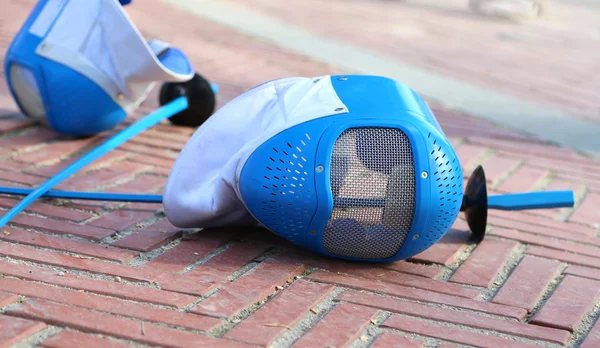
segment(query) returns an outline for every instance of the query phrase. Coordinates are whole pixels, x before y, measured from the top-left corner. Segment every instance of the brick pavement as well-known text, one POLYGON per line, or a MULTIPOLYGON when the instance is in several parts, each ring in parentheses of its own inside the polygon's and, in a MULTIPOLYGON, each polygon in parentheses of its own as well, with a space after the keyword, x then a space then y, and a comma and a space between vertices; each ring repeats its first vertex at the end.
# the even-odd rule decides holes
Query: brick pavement
POLYGON ((224 0, 220 3, 233 4, 253 12, 263 13, 323 36, 353 43, 361 47, 375 50, 406 63, 524 100, 556 108, 583 119, 600 122, 600 103, 594 91, 600 87, 598 75, 589 73, 600 71, 600 50, 596 49, 600 38, 600 8, 590 5, 586 6, 572 2, 553 0, 545 1, 546 9, 541 18, 522 24, 518 24, 479 16, 468 10, 468 0, 383 1, 371 0, 306 0, 292 6, 282 1, 240 0, 224 0))
MULTIPOLYGON (((477 247, 469 242, 466 224, 461 219, 441 242, 407 262, 378 265, 342 262, 311 255, 260 229, 216 229, 195 233, 178 230, 166 221, 160 205, 52 200, 39 200, 0 233, 0 346, 85 347, 174 346, 284 346, 423 347, 486 346, 534 347, 569 346, 597 347, 600 341, 600 215, 596 207, 600 200, 600 163, 566 150, 555 148, 479 120, 433 105, 434 111, 457 150, 467 176, 477 163, 484 165, 494 192, 512 192, 531 189, 575 189, 577 200, 575 208, 532 212, 493 212, 490 218, 491 230, 486 240, 477 247)), ((153 0, 147 0, 143 6, 133 6, 128 10, 145 35, 157 35, 186 49, 201 73, 220 84, 219 106, 251 86, 273 78, 295 75, 311 76, 340 73, 339 69, 312 61, 198 19, 153 0)), ((160 192, 175 158, 192 131, 164 124, 146 132, 64 183, 63 188, 101 191, 160 192)), ((108 135, 103 135, 84 141, 70 141, 30 123, 19 116, 2 80, 0 92, 0 184, 28 188, 40 183, 108 135)), ((18 1, 3 6, 0 22, 0 56, 34 1, 18 1)), ((11 207, 16 200, 0 196, 0 209, 11 207)), ((157 104, 153 95, 139 113, 152 110, 157 104)))

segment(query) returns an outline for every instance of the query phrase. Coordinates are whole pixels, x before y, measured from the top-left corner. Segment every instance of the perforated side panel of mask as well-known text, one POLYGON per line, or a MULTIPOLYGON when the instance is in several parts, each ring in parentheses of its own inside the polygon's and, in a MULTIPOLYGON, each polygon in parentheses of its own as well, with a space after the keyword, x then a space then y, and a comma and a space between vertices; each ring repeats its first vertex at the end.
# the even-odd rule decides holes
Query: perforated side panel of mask
POLYGON ((415 199, 416 193, 413 154, 409 139, 401 130, 386 128, 352 128, 342 133, 335 143, 330 164, 330 183, 334 201, 332 214, 326 225, 323 235, 323 245, 326 252, 345 257, 371 259, 381 259, 394 256, 402 247, 411 228, 416 204, 415 199))

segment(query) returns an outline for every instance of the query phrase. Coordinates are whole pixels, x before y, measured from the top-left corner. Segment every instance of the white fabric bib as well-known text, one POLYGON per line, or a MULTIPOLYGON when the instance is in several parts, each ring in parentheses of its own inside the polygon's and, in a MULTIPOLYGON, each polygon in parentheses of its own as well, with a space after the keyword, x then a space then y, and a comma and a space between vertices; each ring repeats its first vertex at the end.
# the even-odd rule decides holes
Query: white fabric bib
POLYGON ((245 161, 258 146, 274 135, 286 129, 310 120, 331 115, 347 113, 348 109, 339 98, 332 85, 330 75, 314 78, 288 78, 271 81, 258 86, 242 94, 225 105, 207 120, 192 136, 179 155, 172 169, 165 188, 164 199, 165 214, 173 225, 183 228, 203 228, 232 225, 250 225, 258 223, 247 211, 241 200, 237 182, 237 177, 245 161))

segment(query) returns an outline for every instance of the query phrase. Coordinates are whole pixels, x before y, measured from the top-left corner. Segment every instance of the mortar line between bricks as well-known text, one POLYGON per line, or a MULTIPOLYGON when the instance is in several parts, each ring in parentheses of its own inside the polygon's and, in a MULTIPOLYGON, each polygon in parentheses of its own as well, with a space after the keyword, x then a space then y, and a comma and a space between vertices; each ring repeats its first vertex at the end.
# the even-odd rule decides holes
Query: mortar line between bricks
MULTIPOLYGON (((22 244, 12 241, 0 240, 0 244, 4 243, 5 244, 32 249, 58 254, 66 255, 74 257, 79 259, 86 260, 84 259, 99 261, 108 264, 121 266, 123 264, 117 261, 110 260, 93 257, 87 255, 81 254, 74 252, 56 249, 53 249, 48 247, 44 247, 37 245, 22 244)), ((22 260, 15 257, 10 258, 17 260, 22 260)), ((7 257, 11 256, 5 255, 7 257)))
POLYGON ((590 192, 589 185, 583 185, 580 189, 574 192, 575 196, 575 205, 571 208, 564 208, 560 215, 559 214, 558 220, 564 222, 568 221, 571 216, 579 209, 584 202, 587 196, 590 192))
POLYGON ((346 288, 340 287, 335 287, 333 291, 329 294, 320 302, 311 308, 317 311, 315 314, 312 310, 307 311, 307 314, 288 330, 274 341, 270 346, 272 348, 279 348, 292 346, 295 342, 305 335, 310 330, 318 325, 320 321, 338 305, 333 299, 346 290, 346 288))
POLYGON ((600 297, 599 295, 593 308, 582 320, 581 324, 576 328, 571 336, 573 346, 579 346, 585 340, 596 323, 600 321, 600 297))
MULTIPOLYGON (((548 347, 565 348, 562 345, 545 341, 540 341, 512 335, 501 333, 497 331, 478 329, 463 325, 455 324, 442 321, 438 321, 404 314, 395 313, 394 315, 397 316, 411 319, 436 325, 444 326, 458 329, 467 332, 472 332, 482 334, 493 337, 507 339, 518 342, 533 344, 539 345, 544 347, 548 347)), ((397 329, 391 329, 395 331, 397 329)), ((397 330, 402 332, 402 330, 397 330)))
MULTIPOLYGON (((413 303, 430 307, 451 310, 473 314, 483 317, 517 323, 521 322, 516 319, 492 314, 465 308, 457 307, 451 305, 428 302, 424 301, 398 297, 382 293, 372 291, 364 290, 359 290, 348 288, 345 289, 349 291, 353 291, 361 293, 370 295, 374 295, 391 299, 398 301, 405 302, 413 303)), ((333 302, 343 302, 343 300, 334 299, 333 302)), ((362 306, 371 307, 371 306, 365 304, 361 304, 362 306)))
MULTIPOLYGON (((377 330, 379 333, 376 339, 382 334, 386 332, 392 334, 402 337, 424 341, 423 348, 438 348, 442 344, 454 347, 466 348, 479 348, 481 347, 470 345, 465 344, 461 344, 451 341, 447 340, 423 335, 409 332, 402 331, 395 329, 383 327, 378 326, 377 330)), ((391 317, 394 313, 389 312, 391 317)))
POLYGON ((380 310, 379 312, 370 324, 357 335, 357 339, 348 346, 351 348, 366 348, 373 344, 377 337, 381 332, 379 325, 381 323, 388 319, 392 314, 390 311, 380 310), (366 338, 366 340, 362 339, 366 338))
MULTIPOLYGON (((100 243, 108 245, 115 243, 115 242, 135 233, 139 230, 151 225, 155 223, 161 219, 160 215, 155 214, 143 220, 138 221, 131 226, 125 229, 116 231, 112 234, 101 239, 100 243)), ((86 225, 95 220, 86 221, 85 225, 86 225)), ((104 216, 108 214, 102 215, 104 216)))
MULTIPOLYGON (((109 244, 105 244, 103 241, 107 238, 100 240, 87 239, 79 236, 68 234, 59 234, 47 231, 33 229, 29 227, 17 226, 10 224, 9 225, 10 228, 24 231, 38 233, 38 234, 50 236, 60 238, 67 240, 82 242, 93 245, 112 248, 121 250, 121 248, 114 247, 109 244)), ((101 260, 106 260, 98 257, 86 256, 86 258, 97 258, 101 260)), ((26 246, 33 246, 28 244, 22 244, 15 242, 14 243, 26 246)), ((58 251, 61 249, 50 249, 53 251, 58 251)), ((2 242, 5 240, 0 240, 2 242)))
POLYGON ((489 302, 496 296, 498 292, 505 284, 508 279, 525 256, 525 252, 527 248, 524 244, 519 243, 516 248, 513 249, 506 262, 503 266, 501 270, 492 281, 492 286, 489 288, 484 290, 479 296, 480 299, 489 302))
POLYGON ((71 332, 83 334, 94 337, 107 339, 111 341, 125 344, 137 347, 154 347, 145 344, 115 337, 107 335, 89 332, 80 331, 69 327, 62 327, 53 325, 49 325, 46 329, 39 332, 35 334, 15 345, 10 348, 30 348, 33 346, 37 347, 40 343, 53 337, 63 332, 71 332))
MULTIPOLYGON (((134 282, 126 280, 117 280, 118 276, 114 276, 108 275, 104 273, 93 273, 86 271, 72 269, 58 266, 54 266, 46 264, 32 262, 27 260, 15 259, 10 257, 4 256, 0 256, 0 260, 12 263, 23 264, 34 267, 46 269, 58 272, 57 276, 61 273, 68 273, 72 274, 76 276, 83 276, 87 278, 104 280, 116 281, 124 284, 147 287, 156 289, 161 290, 152 283, 139 281, 140 282, 134 282)), ((24 278, 18 278, 20 279, 27 280, 24 278)))
MULTIPOLYGON (((76 291, 84 294, 96 296, 101 298, 105 298, 138 305, 143 305, 155 309, 168 310, 177 313, 186 313, 206 317, 205 315, 190 313, 187 311, 191 305, 187 305, 179 309, 174 307, 147 302, 138 301, 109 295, 72 287, 35 280, 30 280, 8 275, 2 276, 0 273, 0 279, 4 278, 7 279, 15 279, 21 281, 33 283, 58 289, 76 291)), ((200 301, 200 299, 198 299, 191 303, 196 303, 200 301)), ((171 291, 165 290, 160 290, 168 293, 171 291)), ((15 293, 21 297, 25 298, 25 296, 15 293)), ((30 298, 37 298, 34 296, 26 296, 30 298)), ((59 301, 48 300, 54 302, 63 303, 59 301)), ((86 308, 88 307, 75 306, 82 308, 86 308)), ((4 292, 14 293, 10 291, 6 291, 4 292)), ((46 300, 48 299, 40 298, 42 300, 46 300)), ((212 294, 216 291, 212 291, 211 296, 212 294)), ((208 295, 204 296, 208 298, 208 295)), ((22 303, 22 300, 18 301, 22 303)))
POLYGON ((561 263, 561 268, 555 277, 548 284, 544 292, 538 301, 534 306, 531 312, 527 314, 523 320, 525 323, 529 323, 533 317, 537 314, 538 310, 544 306, 558 287, 565 277, 564 271, 567 267, 567 263, 561 263))
MULTIPOLYGON (((540 169, 545 170, 545 174, 537 180, 531 188, 531 191, 542 191, 544 190, 555 180, 556 176, 556 172, 553 170, 545 168, 540 169)), ((527 166, 532 166, 528 163, 526 163, 527 166)))
MULTIPOLYGON (((188 332, 193 333, 207 337, 214 337, 209 335, 209 332, 189 328, 146 319, 142 319, 121 314, 109 312, 107 311, 94 308, 84 307, 79 306, 69 303, 65 302, 61 302, 54 300, 49 299, 26 296, 25 299, 38 299, 42 301, 54 303, 72 308, 80 309, 93 312, 98 313, 106 314, 114 317, 131 321, 138 323, 145 323, 161 327, 168 328, 183 332, 188 332)), ((12 307, 18 306, 18 303, 5 307, 4 311, 12 309, 12 307)), ((186 312, 178 312, 181 313, 188 313, 186 312)))
POLYGON ((42 342, 50 337, 54 336, 56 334, 61 331, 60 327, 46 324, 47 327, 37 332, 30 336, 23 339, 10 347, 13 348, 25 348, 36 347, 42 342))
POLYGON ((490 186, 491 189, 496 189, 506 181, 513 175, 522 167, 524 166, 525 162, 526 161, 520 160, 506 171, 504 173, 501 177, 495 179, 490 186))

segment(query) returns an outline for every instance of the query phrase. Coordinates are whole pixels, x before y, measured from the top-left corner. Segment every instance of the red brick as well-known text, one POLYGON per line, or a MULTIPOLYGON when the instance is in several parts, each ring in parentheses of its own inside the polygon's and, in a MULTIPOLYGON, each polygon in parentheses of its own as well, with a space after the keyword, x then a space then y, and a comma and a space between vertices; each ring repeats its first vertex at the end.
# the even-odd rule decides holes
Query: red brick
POLYGON ((137 154, 131 158, 131 161, 147 164, 161 167, 168 168, 170 169, 174 164, 175 160, 173 159, 158 158, 150 155, 137 154))
POLYGON ((21 116, 16 117, 6 118, 0 118, 0 132, 9 132, 19 130, 30 126, 33 124, 32 120, 21 116))
POLYGON ((18 161, 35 164, 46 163, 50 163, 73 154, 82 150, 99 141, 100 139, 96 137, 92 137, 76 140, 60 140, 36 150, 16 155, 14 159, 18 161))
POLYGON ((47 339, 40 343, 40 346, 46 348, 78 348, 82 347, 91 348, 133 348, 137 346, 109 339, 85 334, 73 331, 62 331, 57 334, 47 339))
POLYGON ((495 296, 492 302, 523 308, 530 313, 542 297, 549 285, 561 272, 561 262, 539 258, 526 255, 517 266, 505 283, 495 296))
POLYGON ((570 265, 565 269, 564 273, 586 278, 594 279, 596 280, 600 280, 600 270, 592 268, 574 265, 570 265))
MULTIPOLYGON (((11 171, 20 171, 25 169, 29 167, 29 165, 24 163, 14 161, 10 159, 0 159, 0 168, 11 171)), ((1 152, 5 150, 0 150, 0 157, 4 156, 4 154, 9 155, 11 154, 11 151, 1 152)))
POLYGON ((9 347, 17 343, 46 328, 46 324, 40 322, 24 319, 11 317, 6 315, 0 315, 0 348, 9 347))
POLYGON ((38 176, 30 175, 22 173, 17 173, 17 172, 0 169, 0 180, 3 180, 30 186, 38 185, 44 181, 44 178, 38 176))
POLYGON ((185 144, 185 141, 177 141, 162 139, 159 138, 140 135, 140 136, 134 138, 129 141, 133 144, 137 144, 146 146, 151 147, 163 149, 169 149, 175 151, 180 152, 185 144))
MULTIPOLYGON (((580 182, 568 180, 563 180, 565 179, 559 177, 555 177, 543 190, 544 191, 567 190, 571 190, 577 192, 582 189, 584 185, 580 182)), ((555 208, 553 209, 546 209, 532 210, 527 213, 532 214, 544 216, 554 219, 558 219, 564 210, 569 208, 555 208)), ((576 197, 576 205, 579 199, 576 197)))
POLYGON ((592 328, 588 335, 582 343, 580 347, 581 348, 595 348, 600 347, 600 320, 598 320, 594 326, 592 328))
POLYGON ((141 174, 130 181, 110 188, 104 191, 107 192, 115 192, 122 193, 120 192, 133 193, 150 193, 155 192, 163 187, 166 183, 165 179, 153 175, 141 174))
POLYGON ((68 306, 43 300, 29 300, 10 310, 9 314, 21 317, 40 320, 53 325, 71 327, 86 332, 104 334, 119 338, 127 339, 152 345, 158 345, 174 347, 187 347, 195 345, 217 345, 221 347, 243 347, 243 345, 196 334, 163 327, 147 323, 143 324, 135 321, 86 309, 68 306))
POLYGON ((157 257, 144 264, 140 269, 146 269, 168 273, 175 273, 181 271, 191 264, 201 259, 216 249, 222 246, 239 235, 240 231, 236 231, 231 229, 220 229, 216 230, 203 230, 199 232, 191 239, 184 239, 177 245, 161 254, 157 257))
POLYGON ((32 146, 38 145, 57 138, 58 134, 44 127, 39 128, 35 128, 28 130, 24 133, 17 136, 7 137, 0 139, 0 148, 5 149, 11 149, 16 151, 20 151, 32 146))
POLYGON ((136 232, 116 241, 111 245, 118 247, 131 249, 146 252, 161 246, 181 236, 181 229, 172 225, 166 218, 141 229, 136 232))
POLYGON ((316 271, 307 276, 308 279, 320 282, 328 283, 359 290, 364 290, 391 295, 396 297, 445 305, 502 316, 513 318, 520 320, 524 318, 527 313, 524 309, 503 305, 479 301, 461 297, 443 294, 435 292, 398 285, 380 282, 375 282, 370 280, 336 274, 331 272, 320 271, 316 271))
POLYGON ((61 190, 71 190, 75 191, 82 190, 88 190, 109 185, 113 185, 118 182, 134 177, 136 173, 142 172, 150 168, 149 166, 127 161, 119 162, 109 167, 100 169, 71 177, 66 180, 62 183, 56 186, 56 189, 61 190))
POLYGON ((593 267, 600 268, 600 258, 591 257, 558 250, 554 249, 550 249, 538 246, 532 246, 527 249, 526 253, 528 254, 551 259, 555 259, 572 264, 593 267))
POLYGON ((480 243, 469 257, 453 275, 449 280, 453 282, 489 288, 493 281, 502 270, 509 257, 518 245, 518 243, 486 239, 480 243))
MULTIPOLYGON (((105 166, 110 163, 115 162, 121 161, 127 158, 129 154, 123 151, 118 150, 114 150, 105 154, 101 157, 97 159, 85 167, 78 171, 78 173, 84 173, 90 170, 96 169, 101 166, 105 166)), ((70 158, 51 165, 40 167, 36 167, 32 169, 25 171, 29 173, 40 176, 49 177, 53 176, 61 171, 71 164, 79 159, 79 157, 73 157, 75 158, 70 158)))
POLYGON ((33 298, 44 299, 86 308, 139 319, 151 322, 163 323, 195 330, 206 331, 210 331, 221 324, 221 320, 177 311, 157 308, 147 305, 124 301, 108 297, 85 293, 74 290, 47 285, 21 280, 8 278, 4 278, 0 280, 0 289, 33 298))
POLYGON ((569 221, 571 221, 589 225, 600 224, 600 213, 598 207, 600 204, 600 193, 588 193, 588 194, 580 207, 569 217, 569 221))
POLYGON ((492 211, 488 216, 488 223, 495 227, 500 227, 510 229, 514 229, 525 232, 563 239, 581 242, 594 244, 590 236, 595 232, 590 228, 576 224, 570 223, 565 223, 550 220, 544 217, 514 212, 508 212, 492 211), (540 219, 536 222, 529 222, 526 220, 533 220, 540 219))
POLYGON ((4 228, 2 232, 7 232, 10 234, 0 233, 0 240, 2 240, 41 247, 71 252, 117 262, 125 262, 138 254, 134 252, 95 244, 83 242, 45 234, 18 229, 4 228))
POLYGON ((600 281, 599 281, 567 275, 558 286, 551 296, 541 309, 535 314, 531 321, 532 324, 540 325, 564 329, 572 331, 578 326, 584 317, 594 306, 600 295, 600 281))
MULTIPOLYGON (((502 157, 495 155, 489 159, 482 165, 484 168, 487 182, 494 185, 512 170, 520 164, 521 160, 514 158, 510 158, 502 157)), ((467 176, 464 177, 467 178, 467 176)))
POLYGON ((404 273, 417 275, 429 278, 434 278, 438 276, 444 272, 443 268, 422 265, 420 264, 411 263, 406 261, 398 261, 394 262, 388 263, 381 265, 383 268, 392 270, 404 273))
POLYGON ((490 150, 486 147, 469 144, 461 144, 456 150, 457 155, 461 164, 464 169, 468 169, 474 166, 474 161, 481 157, 485 153, 490 150))
POLYGON ((405 337, 395 334, 388 332, 384 332, 378 336, 370 347, 371 348, 387 348, 391 347, 398 348, 420 348, 424 347, 426 342, 422 340, 411 338, 405 337))
POLYGON ((567 251, 583 255, 592 256, 600 256, 600 248, 592 246, 587 246, 585 245, 572 243, 565 241, 527 233, 514 230, 502 229, 493 229, 487 234, 503 238, 516 240, 525 243, 533 245, 543 246, 548 248, 567 251))
POLYGON ((453 263, 458 254, 467 246, 471 235, 465 221, 457 220, 451 229, 446 234, 443 238, 429 248, 419 254, 412 257, 408 260, 419 262, 445 265, 447 266, 453 263))
POLYGON ((11 220, 11 224, 21 227, 34 229, 42 231, 45 231, 57 234, 67 234, 93 240, 100 240, 115 233, 113 232, 115 231, 102 228, 90 226, 84 226, 66 221, 62 221, 21 214, 11 220))
POLYGON ((266 304, 245 320, 228 332, 224 337, 232 340, 239 341, 261 346, 268 346, 280 336, 286 332, 286 327, 292 327, 300 320, 309 313, 310 309, 315 306, 335 288, 333 286, 299 280, 277 295, 266 304), (275 323, 281 326, 268 326, 275 323))
POLYGON ((16 302, 19 298, 19 296, 18 295, 10 294, 4 292, 0 292, 0 308, 2 308, 16 302))
POLYGON ((269 250, 271 246, 263 244, 235 244, 226 250, 190 271, 181 275, 169 275, 159 278, 158 282, 163 289, 178 292, 194 295, 203 296, 209 291, 218 286, 220 282, 225 282, 226 278, 269 250))
MULTIPOLYGON (((66 208, 43 203, 36 201, 28 207, 25 211, 28 212, 35 213, 46 216, 64 219, 76 222, 80 222, 86 220, 92 216, 90 213, 68 209, 66 208)), ((4 208, 9 209, 13 207, 18 203, 20 199, 11 198, 5 197, 0 197, 0 207, 4 208)))
POLYGON ((280 286, 284 284, 295 276, 301 274, 306 268, 306 266, 298 263, 290 263, 273 259, 268 259, 249 271, 233 282, 224 286, 217 293, 201 302, 189 312, 218 317, 227 318, 233 316, 254 303, 260 302, 276 291, 276 286, 280 286))
POLYGON ((119 149, 130 152, 143 154, 157 157, 158 158, 170 159, 175 160, 178 156, 179 152, 166 149, 155 148, 139 144, 135 144, 128 142, 120 146, 119 149))
POLYGON ((23 279, 43 282, 115 297, 129 300, 181 308, 195 301, 196 297, 164 291, 153 288, 138 286, 111 281, 97 279, 77 276, 68 273, 64 276, 59 276, 56 271, 50 270, 46 268, 36 267, 23 264, 11 263, 0 260, 0 274, 9 275, 23 279))
MULTIPOLYGON (((381 268, 374 268, 373 265, 350 262, 346 262, 314 256, 311 254, 305 253, 301 255, 294 255, 293 259, 313 267, 346 274, 353 275, 378 281, 434 291, 441 293, 470 298, 474 298, 478 296, 480 291, 476 289, 466 287, 459 285, 431 279, 411 274, 401 273, 381 268)), ((291 256, 286 254, 286 258, 291 256)))
POLYGON ((537 345, 524 343, 476 332, 462 330, 458 328, 423 321, 407 317, 403 317, 394 315, 380 325, 384 327, 435 338, 441 339, 459 344, 464 344, 473 346, 496 347, 540 347, 537 345))
POLYGON ((168 177, 171 172, 171 168, 159 167, 155 167, 150 170, 147 173, 152 175, 168 177))
POLYGON ((524 165, 515 172, 496 189, 500 191, 512 193, 528 192, 533 190, 535 185, 547 176, 549 172, 549 170, 540 169, 532 166, 524 165))
POLYGON ((115 276, 130 280, 146 281, 150 282, 155 279, 156 274, 149 271, 141 271, 131 267, 89 259, 84 259, 64 254, 42 250, 35 249, 23 246, 0 242, 0 255, 8 256, 12 258, 40 263, 62 267, 115 276))
POLYGON ((93 226, 114 231, 116 232, 125 230, 156 215, 153 210, 139 209, 133 209, 125 205, 125 207, 111 212, 99 218, 88 223, 86 226, 93 226))
POLYGON ((565 344, 571 335, 568 331, 536 326, 510 320, 497 319, 463 311, 458 316, 456 310, 429 306, 412 302, 398 300, 381 296, 361 293, 353 291, 346 291, 337 297, 337 300, 346 301, 357 304, 376 308, 400 314, 418 317, 431 320, 466 326, 473 328, 498 332, 521 337, 561 344, 565 344))
POLYGON ((378 310, 366 307, 349 304, 341 304, 336 306, 322 319, 312 328, 299 339, 295 342, 294 346, 303 347, 313 346, 328 347, 336 347, 347 346, 356 340, 362 331, 371 324, 370 320, 374 318, 378 314, 378 310))
POLYGON ((579 157, 571 150, 549 145, 529 143, 525 145, 520 142, 506 141, 492 138, 476 137, 469 137, 469 142, 485 145, 499 149, 499 153, 507 157, 512 157, 528 155, 532 155, 536 157, 544 157, 553 159, 559 156, 564 159, 571 159, 579 157))

